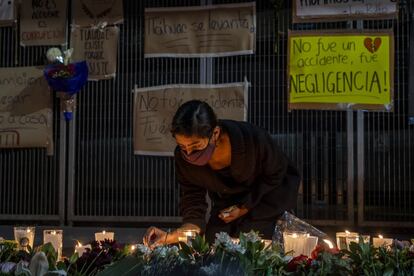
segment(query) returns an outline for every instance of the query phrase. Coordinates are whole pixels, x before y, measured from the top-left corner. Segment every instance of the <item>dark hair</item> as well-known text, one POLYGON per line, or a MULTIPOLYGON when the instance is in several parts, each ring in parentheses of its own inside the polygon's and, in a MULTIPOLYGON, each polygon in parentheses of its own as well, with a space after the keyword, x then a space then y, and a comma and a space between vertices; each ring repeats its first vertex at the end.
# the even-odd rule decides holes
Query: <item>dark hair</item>
POLYGON ((205 102, 198 100, 192 100, 187 102, 186 102, 179 107, 174 116, 172 122, 171 132, 174 137, 177 134, 188 136, 194 136, 205 137, 207 138, 211 136, 215 127, 217 126, 217 118, 212 108, 205 102))

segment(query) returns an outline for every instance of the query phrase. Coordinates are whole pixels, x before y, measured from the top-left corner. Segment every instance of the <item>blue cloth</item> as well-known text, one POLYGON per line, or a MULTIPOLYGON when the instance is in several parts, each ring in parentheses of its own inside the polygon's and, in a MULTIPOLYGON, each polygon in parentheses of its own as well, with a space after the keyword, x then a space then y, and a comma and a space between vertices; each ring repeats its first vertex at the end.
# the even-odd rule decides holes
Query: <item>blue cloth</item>
POLYGON ((44 76, 48 83, 51 88, 56 91, 69 93, 69 95, 73 95, 80 91, 82 87, 86 84, 88 77, 88 67, 86 61, 74 63, 73 62, 75 71, 73 76, 68 78, 53 78, 48 75, 53 70, 55 70, 63 65, 60 64, 56 65, 57 64, 47 66, 44 71, 44 76))

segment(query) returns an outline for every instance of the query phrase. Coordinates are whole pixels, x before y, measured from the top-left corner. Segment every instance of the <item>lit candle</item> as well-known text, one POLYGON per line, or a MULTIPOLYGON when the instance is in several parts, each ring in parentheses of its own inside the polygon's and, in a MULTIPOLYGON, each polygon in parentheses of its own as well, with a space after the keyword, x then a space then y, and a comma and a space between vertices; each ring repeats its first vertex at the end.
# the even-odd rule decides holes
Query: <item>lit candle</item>
POLYGON ((179 230, 178 241, 187 243, 195 238, 198 232, 195 230, 179 230))
POLYGON ((333 243, 329 240, 327 239, 322 240, 327 244, 330 249, 333 249, 334 247, 333 243))
POLYGON ((99 242, 100 241, 104 241, 105 239, 110 240, 114 240, 114 232, 107 232, 104 230, 105 231, 95 233, 95 240, 99 242))
POLYGON ((63 236, 63 230, 45 230, 43 231, 44 237, 44 244, 49 243, 51 243, 54 248, 58 254, 58 260, 60 260, 62 256, 63 236))
POLYGON ((313 251, 316 246, 318 242, 318 237, 314 236, 311 236, 307 235, 306 238, 304 247, 304 251, 303 254, 307 256, 311 256, 312 251, 313 251))
POLYGON ((261 240, 264 242, 265 246, 265 248, 270 247, 272 244, 272 240, 265 239, 261 240))
POLYGON ((298 256, 305 253, 304 252, 305 246, 308 235, 307 233, 295 233, 283 232, 284 247, 285 253, 288 253, 294 256, 298 256))
POLYGON ((388 238, 384 238, 382 235, 378 235, 378 238, 374 237, 373 240, 373 246, 377 248, 382 247, 391 247, 393 242, 393 239, 388 238))
POLYGON ((28 251, 28 246, 33 247, 35 232, 35 227, 14 227, 14 233, 15 241, 17 242, 19 250, 23 250, 28 251))
POLYGON ((88 245, 82 245, 79 241, 77 245, 75 245, 75 253, 78 253, 78 256, 81 257, 86 250, 87 249, 91 249, 91 245, 87 244, 88 245))
POLYGON ((358 242, 358 236, 359 234, 355 232, 350 232, 346 230, 345 232, 338 232, 336 233, 337 245, 339 249, 349 249, 349 246, 350 242, 358 242))

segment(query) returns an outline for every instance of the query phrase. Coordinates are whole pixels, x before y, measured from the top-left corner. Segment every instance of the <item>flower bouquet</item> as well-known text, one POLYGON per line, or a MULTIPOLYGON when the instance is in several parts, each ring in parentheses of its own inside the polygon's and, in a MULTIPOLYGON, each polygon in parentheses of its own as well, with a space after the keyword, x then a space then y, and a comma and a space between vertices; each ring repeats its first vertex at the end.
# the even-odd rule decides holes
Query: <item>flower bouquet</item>
POLYGON ((82 87, 86 84, 88 77, 88 67, 86 61, 84 61, 73 63, 69 63, 70 58, 74 49, 70 49, 64 52, 64 54, 57 48, 50 48, 47 53, 47 58, 52 64, 48 65, 44 70, 44 76, 51 88, 55 91, 64 92, 62 99, 62 110, 67 121, 71 120, 73 116, 72 112, 77 105, 73 96, 80 91, 82 87))

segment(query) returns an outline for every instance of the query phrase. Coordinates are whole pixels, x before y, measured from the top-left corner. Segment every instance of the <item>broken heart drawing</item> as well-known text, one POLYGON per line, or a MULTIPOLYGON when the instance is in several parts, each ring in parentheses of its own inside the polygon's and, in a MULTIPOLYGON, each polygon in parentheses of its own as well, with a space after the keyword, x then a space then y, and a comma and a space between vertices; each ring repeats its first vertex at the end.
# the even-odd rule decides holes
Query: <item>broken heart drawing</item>
POLYGON ((373 40, 372 39, 367 37, 364 41, 364 45, 367 49, 369 52, 373 53, 377 51, 381 45, 381 41, 382 42, 381 38, 377 37, 373 40))

